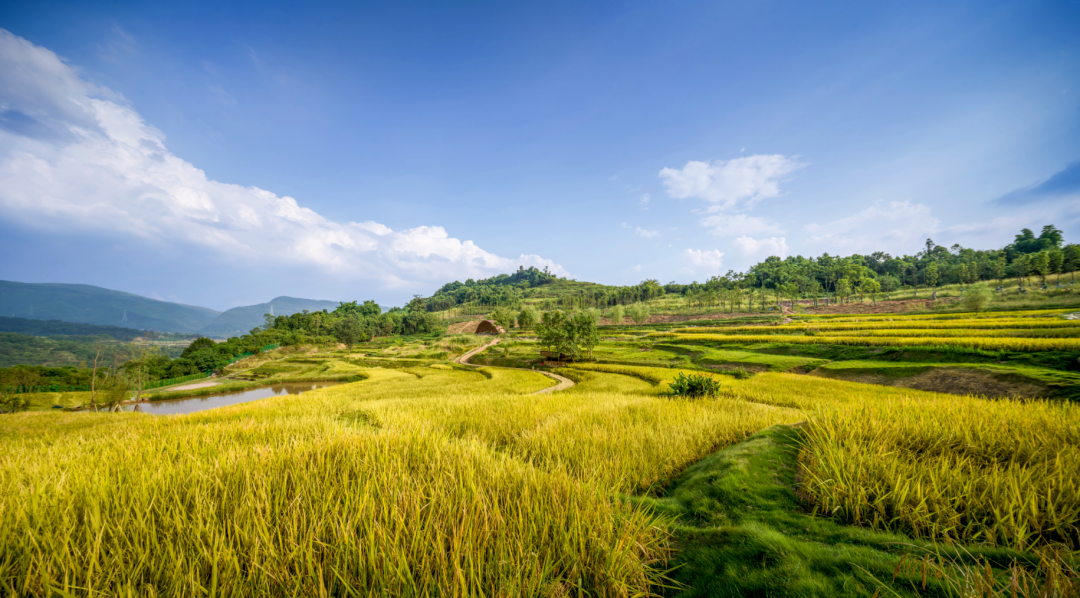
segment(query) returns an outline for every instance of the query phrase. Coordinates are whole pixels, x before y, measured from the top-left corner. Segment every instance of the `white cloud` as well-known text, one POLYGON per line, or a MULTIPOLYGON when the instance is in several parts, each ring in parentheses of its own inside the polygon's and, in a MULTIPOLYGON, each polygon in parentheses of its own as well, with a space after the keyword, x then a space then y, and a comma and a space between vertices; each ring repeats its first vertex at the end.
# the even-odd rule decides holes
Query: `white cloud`
POLYGON ((684 269, 695 275, 697 270, 701 270, 708 274, 717 274, 723 266, 723 258, 724 254, 718 250, 702 250, 686 249, 683 253, 684 260, 694 266, 696 270, 684 269))
POLYGON ((647 238, 651 238, 659 236, 659 231, 651 230, 647 230, 640 227, 636 227, 635 232, 638 236, 647 238))
POLYGON ((851 216, 839 219, 823 225, 813 224, 806 226, 806 231, 812 234, 807 243, 820 246, 824 250, 832 252, 863 253, 879 251, 901 254, 914 251, 925 242, 926 238, 938 231, 940 221, 931 215, 931 210, 928 206, 907 201, 894 201, 886 204, 880 201, 851 216))
POLYGON ((707 232, 716 235, 725 236, 761 234, 782 234, 787 232, 769 218, 756 217, 743 214, 726 214, 718 213, 709 215, 702 219, 701 224, 711 229, 707 232))
POLYGON ((773 237, 760 239, 760 240, 744 235, 734 240, 735 244, 743 255, 763 258, 771 256, 777 256, 781 258, 786 258, 790 250, 785 237, 773 237))
POLYGON ((87 81, 52 52, 0 28, 0 190, 0 217, 26 226, 61 231, 90 231, 143 239, 147 245, 183 243, 215 250, 226 258, 266 264, 295 264, 314 267, 343 276, 380 280, 386 287, 408 286, 418 282, 484 276, 516 269, 518 265, 546 267, 556 274, 568 275, 561 266, 534 254, 508 258, 485 251, 471 241, 452 238, 441 226, 422 226, 396 231, 374 221, 332 222, 288 196, 280 197, 270 191, 210 180, 200 169, 168 152, 163 134, 150 126, 119 95, 87 81))
POLYGON ((753 155, 725 161, 706 162, 690 161, 682 169, 664 168, 657 175, 663 180, 669 195, 674 198, 699 198, 711 204, 713 210, 729 209, 741 204, 749 206, 763 199, 780 195, 779 185, 783 178, 806 165, 782 155, 753 155))
POLYGON ((642 270, 642 266, 639 264, 640 265, 635 265, 633 269, 634 269, 635 272, 639 272, 642 270))
POLYGON ((639 201, 639 205, 642 210, 648 210, 650 203, 651 199, 650 194, 646 193, 640 197, 639 201))

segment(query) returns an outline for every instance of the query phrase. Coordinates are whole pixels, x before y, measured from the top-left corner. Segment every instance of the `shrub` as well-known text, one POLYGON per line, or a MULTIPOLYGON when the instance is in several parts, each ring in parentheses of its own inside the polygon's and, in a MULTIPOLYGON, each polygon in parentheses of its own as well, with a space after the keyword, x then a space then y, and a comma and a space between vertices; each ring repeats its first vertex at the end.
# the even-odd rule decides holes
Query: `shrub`
POLYGON ((681 372, 668 384, 673 396, 694 397, 710 397, 715 396, 719 393, 720 387, 719 381, 710 375, 700 374, 688 374, 681 372))

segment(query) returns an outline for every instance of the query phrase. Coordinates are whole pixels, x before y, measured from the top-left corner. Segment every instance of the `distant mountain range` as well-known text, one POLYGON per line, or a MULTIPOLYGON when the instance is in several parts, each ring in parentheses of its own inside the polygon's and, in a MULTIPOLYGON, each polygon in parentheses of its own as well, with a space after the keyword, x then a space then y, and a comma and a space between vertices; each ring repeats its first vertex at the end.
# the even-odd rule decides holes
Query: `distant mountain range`
POLYGON ((267 303, 233 308, 222 313, 198 332, 209 337, 227 337, 245 334, 254 328, 264 323, 264 315, 271 312, 277 316, 289 315, 306 310, 310 312, 322 310, 333 311, 340 304, 334 301, 314 300, 281 296, 267 303))
POLYGON ((27 283, 0 281, 0 316, 41 320, 51 320, 165 332, 196 333, 214 337, 228 337, 246 333, 263 323, 263 314, 270 312, 272 305, 274 315, 289 315, 301 311, 334 310, 339 302, 279 297, 267 303, 235 308, 222 312, 208 308, 156 300, 129 293, 111 290, 89 285, 53 283, 27 283))
POLYGON ((171 332, 195 333, 215 319, 221 312, 207 308, 160 301, 132 294, 89 285, 49 283, 25 283, 0 281, 0 315, 33 319, 55 319, 70 322, 106 325, 171 332))

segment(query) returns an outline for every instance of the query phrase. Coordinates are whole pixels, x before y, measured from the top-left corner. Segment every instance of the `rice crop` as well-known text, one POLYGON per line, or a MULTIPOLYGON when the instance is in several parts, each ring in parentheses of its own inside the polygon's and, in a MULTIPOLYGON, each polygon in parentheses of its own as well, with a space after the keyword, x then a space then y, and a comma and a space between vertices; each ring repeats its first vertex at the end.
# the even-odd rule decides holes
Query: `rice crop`
POLYGON ((840 321, 863 321, 901 319, 913 320, 918 319, 941 320, 974 318, 983 319, 1038 316, 1060 315, 1077 312, 1076 307, 1038 310, 1019 310, 982 312, 978 314, 971 312, 959 312, 936 314, 904 314, 900 313, 872 314, 829 314, 801 315, 799 319, 806 319, 840 321))
MULTIPOLYGON (((294 595, 523 596, 649 596, 661 591, 673 523, 625 494, 659 494, 686 467, 769 426, 807 421, 802 455, 803 493, 817 511, 853 523, 926 537, 1024 548, 1057 543, 1080 549, 1080 407, 1044 402, 992 401, 789 374, 763 373, 743 380, 721 375, 720 397, 690 400, 667 397, 665 386, 680 369, 581 363, 560 370, 580 383, 562 394, 531 395, 552 382, 535 372, 494 368, 467 370, 444 364, 387 368, 337 361, 327 369, 362 377, 365 381, 182 416, 33 412, 0 417, 0 595, 294 595)), ((867 337, 790 337, 814 342, 927 340, 867 337)), ((1072 341, 975 337, 976 341, 1072 341)))
POLYGON ((813 344, 849 345, 854 346, 902 346, 953 347, 998 351, 1080 351, 1080 338, 1005 338, 983 337, 917 337, 821 336, 790 336, 761 334, 753 335, 731 335, 703 334, 683 335, 671 333, 656 333, 656 337, 675 338, 685 341, 747 344, 766 343, 813 344))
POLYGON ((836 323, 832 322, 815 322, 808 324, 791 324, 776 326, 704 327, 675 328, 672 332, 684 334, 713 334, 768 333, 779 334, 803 332, 809 330, 900 330, 904 329, 925 330, 949 330, 1046 329, 1080 330, 1080 320, 1069 320, 1040 318, 1027 320, 1019 319, 975 320, 968 319, 943 322, 929 321, 885 321, 836 323))
POLYGON ((1070 403, 991 401, 968 397, 920 395, 882 400, 851 402, 818 407, 809 417, 802 460, 808 480, 803 489, 820 511, 850 523, 906 532, 920 537, 1008 546, 1021 549, 1054 543, 1080 550, 1080 408, 1070 403))
POLYGON ((813 334, 824 336, 876 336, 883 337, 887 336, 896 337, 976 337, 1051 338, 1073 338, 1080 337, 1080 327, 1034 329, 1030 328, 1007 328, 990 330, 961 328, 941 329, 909 329, 903 328, 881 329, 843 330, 828 329, 817 331, 813 334))

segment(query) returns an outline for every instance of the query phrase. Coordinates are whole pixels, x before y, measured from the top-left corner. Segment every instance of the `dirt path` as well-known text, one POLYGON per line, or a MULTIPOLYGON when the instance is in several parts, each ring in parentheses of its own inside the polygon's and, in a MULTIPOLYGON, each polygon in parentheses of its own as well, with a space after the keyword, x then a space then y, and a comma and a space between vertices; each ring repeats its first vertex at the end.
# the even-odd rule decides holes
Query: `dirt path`
POLYGON ((469 360, 475 355, 499 343, 501 339, 499 338, 495 338, 486 344, 471 350, 465 353, 459 357, 453 360, 453 362, 463 365, 472 365, 469 360))
MULTIPOLYGON (((530 394, 544 394, 568 389, 575 386, 575 382, 570 379, 557 374, 544 371, 530 370, 523 368, 512 368, 497 366, 483 366, 486 367, 497 367, 501 369, 513 369, 538 373, 557 381, 557 385, 546 388, 530 394)), ((487 344, 469 351, 452 361, 461 365, 477 367, 470 363, 470 359, 477 354, 499 343, 501 339, 495 338, 487 344)))
MULTIPOLYGON (((544 371, 537 372, 560 382, 556 385, 530 394, 545 394, 565 390, 575 386, 575 381, 557 374, 544 371)), ((533 370, 525 370, 528 371, 535 371, 533 370)))

